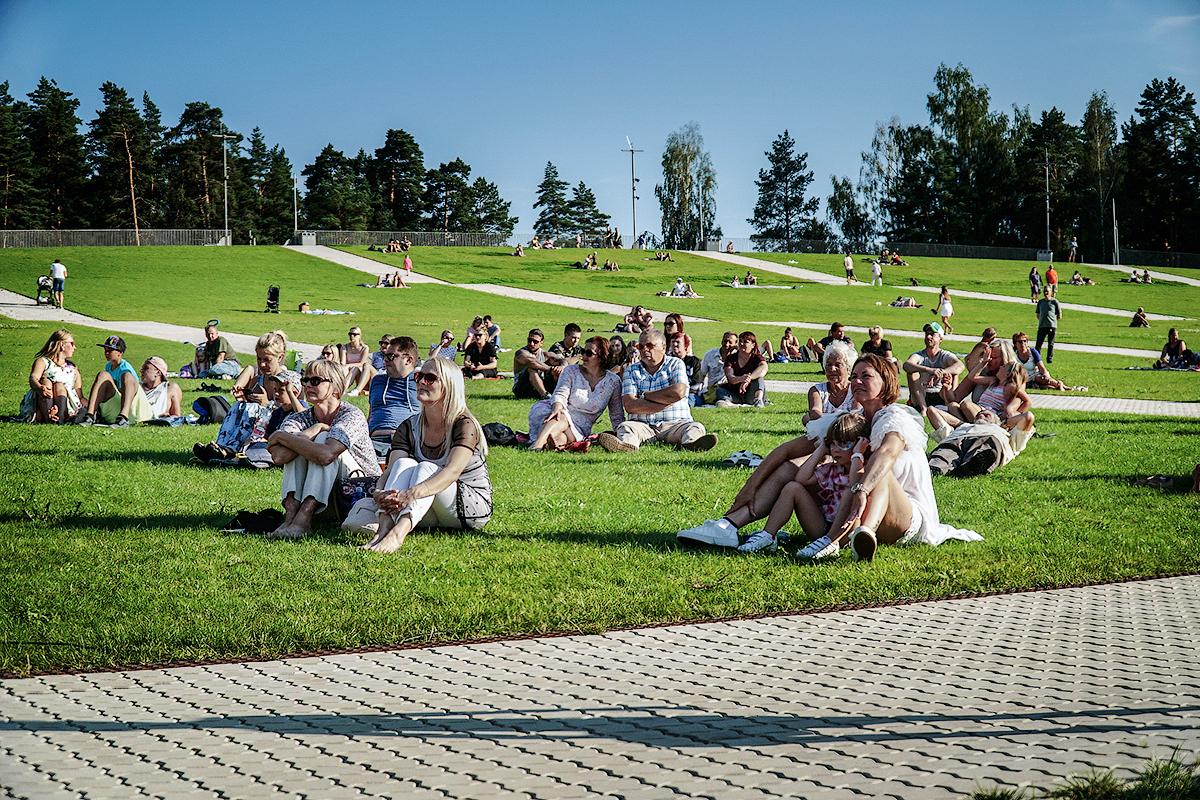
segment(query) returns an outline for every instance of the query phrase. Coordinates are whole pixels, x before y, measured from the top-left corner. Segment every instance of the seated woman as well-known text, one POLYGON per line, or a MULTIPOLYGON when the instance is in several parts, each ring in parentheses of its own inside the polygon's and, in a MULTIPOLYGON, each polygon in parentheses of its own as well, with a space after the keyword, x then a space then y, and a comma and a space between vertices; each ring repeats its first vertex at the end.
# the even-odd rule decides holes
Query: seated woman
POLYGON ((720 407, 731 407, 735 405, 751 405, 757 407, 765 407, 765 376, 768 370, 767 360, 760 354, 756 335, 751 331, 746 331, 739 335, 737 350, 724 360, 725 382, 718 385, 716 405, 720 407))
POLYGON ((525 253, 524 252, 524 247, 522 243, 518 242, 512 255, 516 257, 523 257, 525 253))
POLYGON ((167 377, 168 368, 165 360, 157 356, 152 356, 145 361, 140 369, 141 385, 151 409, 151 418, 178 417, 182 415, 182 388, 176 383, 170 382, 167 377))
POLYGON ((855 357, 854 349, 845 343, 834 341, 828 345, 822 357, 822 366, 826 380, 815 384, 808 392, 809 409, 800 419, 806 430, 806 435, 815 443, 823 440, 826 430, 837 416, 858 408, 850 391, 849 376, 855 357))
POLYGON ((354 326, 348 331, 349 341, 339 346, 341 357, 340 361, 347 368, 349 384, 347 396, 357 396, 365 391, 375 373, 371 358, 371 352, 369 346, 364 342, 361 330, 358 326, 354 326))
POLYGON ((623 332, 635 333, 639 333, 653 328, 653 315, 642 306, 637 305, 623 318, 623 332))
POLYGON ((472 379, 495 378, 498 374, 497 370, 498 364, 496 348, 490 342, 486 326, 480 324, 475 330, 475 335, 464 351, 463 366, 462 370, 465 377, 472 379))
POLYGON ((698 295, 694 290, 690 283, 686 282, 684 284, 684 292, 682 296, 689 298, 701 298, 702 296, 698 295))
POLYGON ((1141 278, 1141 283, 1146 284, 1152 284, 1153 281, 1150 273, 1148 269, 1145 269, 1141 278))
POLYGON ((984 392, 998 384, 1005 365, 1019 363, 1013 345, 1007 340, 995 338, 986 343, 983 349, 983 353, 973 367, 964 374, 957 386, 953 386, 952 381, 943 385, 941 393, 944 404, 951 408, 956 404, 968 399, 977 401, 984 392))
POLYGON ((1083 278, 1078 270, 1075 270, 1072 275, 1068 283, 1070 285, 1079 286, 1086 285, 1083 278))
POLYGON ((734 243, 731 239, 727 244, 725 252, 728 254, 735 254, 734 243))
POLYGON ((621 398, 621 378, 605 369, 608 343, 602 336, 595 336, 584 343, 581 363, 568 365, 560 377, 547 408, 543 407, 545 401, 535 404, 529 413, 530 450, 559 449, 590 436, 594 425, 604 411, 609 410, 610 426, 614 429, 626 419, 621 398))
POLYGON ((623 376, 623 372, 626 365, 632 362, 624 339, 618 335, 614 335, 609 339, 608 346, 608 356, 606 362, 607 369, 615 374, 619 377, 623 376))
POLYGON ((1153 365, 1157 368, 1187 368, 1191 366, 1183 356, 1187 348, 1185 342, 1179 337, 1177 328, 1169 328, 1167 336, 1167 341, 1162 350, 1159 358, 1153 365))
POLYGON ((757 277, 749 270, 748 270, 743 280, 744 285, 749 286, 753 286, 757 285, 758 281, 757 277))
MULTIPOLYGON (((250 443, 266 440, 288 414, 305 410, 298 374, 285 369, 284 364, 288 348, 286 336, 282 331, 273 331, 262 335, 255 345, 255 366, 245 366, 236 380, 232 392, 235 402, 230 408, 219 430, 215 440, 206 444, 198 443, 193 447, 193 453, 200 461, 229 460, 245 450, 250 443)), ((328 345, 324 350, 336 353, 336 348, 328 345)))
POLYGON ((20 417, 25 420, 37 423, 65 423, 73 421, 82 411, 86 410, 87 398, 83 395, 81 375, 71 359, 77 347, 73 336, 67 329, 58 329, 53 332, 35 356, 28 378, 29 389, 21 402, 20 417))
POLYGON ((786 327, 781 339, 777 353, 785 358, 789 361, 808 361, 802 345, 797 337, 795 336, 791 327, 786 327))
POLYGON ((535 234, 530 242, 530 247, 533 249, 541 249, 541 242, 538 236, 535 234))
POLYGON ((612 261, 606 261, 603 270, 606 271, 620 271, 620 268, 617 262, 614 260, 612 261))
POLYGON ((383 273, 378 276, 378 279, 376 285, 377 288, 390 288, 392 285, 390 275, 387 273, 383 273))
POLYGON ((437 357, 427 360, 415 374, 421 411, 403 422, 393 436, 387 471, 379 479, 373 498, 378 509, 376 535, 364 548, 379 553, 395 552, 415 526, 461 530, 476 530, 485 526, 492 514, 492 488, 486 462, 488 449, 479 423, 467 408, 464 382, 461 372, 453 362, 437 357))
POLYGON ((664 334, 667 340, 667 349, 670 350, 670 343, 672 339, 677 337, 682 339, 685 355, 693 355, 692 346, 692 340, 690 336, 684 332, 684 322, 681 315, 677 313, 670 313, 664 318, 663 327, 664 334))
POLYGON ((947 410, 950 414, 965 422, 973 423, 983 408, 992 412, 1000 419, 1002 426, 1009 430, 1019 426, 1026 427, 1032 423, 1031 401, 1026 391, 1026 371, 1021 363, 1014 361, 1003 364, 997 376, 997 383, 984 390, 977 402, 967 398, 958 403, 950 403, 947 410))
POLYGON ((1130 327, 1143 328, 1149 328, 1150 326, 1147 315, 1143 307, 1138 307, 1131 320, 1130 327))
POLYGON ((301 538, 311 531, 314 516, 328 506, 333 488, 338 480, 356 476, 375 477, 380 474, 378 459, 370 440, 366 418, 361 410, 342 399, 348 385, 348 373, 342 365, 322 359, 306 363, 302 383, 304 396, 310 405, 306 411, 290 414, 268 439, 268 449, 275 463, 283 466, 282 501, 285 512, 285 521, 268 536, 272 538, 301 538))

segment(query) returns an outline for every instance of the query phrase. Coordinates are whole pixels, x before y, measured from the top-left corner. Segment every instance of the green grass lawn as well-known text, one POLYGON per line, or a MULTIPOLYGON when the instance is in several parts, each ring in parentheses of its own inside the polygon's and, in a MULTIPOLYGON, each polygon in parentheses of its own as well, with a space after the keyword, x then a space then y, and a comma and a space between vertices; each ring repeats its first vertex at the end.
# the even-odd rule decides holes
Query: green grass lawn
MULTIPOLYGON (((572 269, 569 265, 585 256, 584 250, 530 251, 524 259, 513 258, 505 249, 473 248, 413 248, 415 270, 454 283, 508 285, 571 296, 602 300, 625 306, 639 304, 663 311, 674 311, 693 316, 726 321, 797 321, 829 324, 834 320, 857 326, 881 325, 887 328, 920 331, 922 324, 935 318, 930 313, 936 295, 919 298, 925 309, 895 309, 887 305, 900 292, 890 287, 848 287, 807 283, 785 276, 764 273, 762 282, 799 286, 794 290, 737 290, 717 285, 733 276, 729 265, 686 253, 677 253, 673 264, 643 259, 642 251, 611 251, 621 262, 621 272, 611 273, 572 269), (691 283, 703 299, 656 297, 655 292, 669 290, 678 276, 691 283)), ((1160 350, 1167 326, 1159 322, 1150 330, 1128 328, 1128 318, 1068 310, 1059 328, 1059 341, 1160 350)), ((956 315, 953 322, 956 331, 975 333, 990 325, 1009 335, 1011 331, 1037 329, 1033 305, 960 298, 955 300, 956 315)), ((396 262, 398 256, 368 252, 360 246, 340 248, 390 264, 396 262)), ((1200 288, 1176 286, 1190 297, 1192 314, 1200 303, 1200 288)), ((1191 319, 1178 324, 1182 331, 1200 333, 1200 320, 1191 319)))
MULTIPOLYGON (((674 531, 719 513, 748 473, 714 467, 720 456, 744 447, 762 453, 795 433, 803 397, 779 395, 768 410, 699 410, 696 416, 722 437, 711 454, 689 454, 651 446, 632 456, 535 454, 499 449, 490 458, 497 512, 485 531, 474 534, 415 534, 395 558, 362 553, 340 532, 329 529, 298 543, 271 542, 216 530, 239 508, 266 508, 278 504, 279 472, 216 471, 189 464, 191 444, 213 437, 215 428, 130 429, 2 425, 0 511, 0 673, 138 665, 167 660, 274 656, 308 649, 452 641, 480 636, 603 629, 621 626, 1117 579, 1200 570, 1200 549, 1194 545, 1200 496, 1138 488, 1129 478, 1152 473, 1184 474, 1196 462, 1200 421, 1044 412, 1038 426, 1055 438, 1034 440, 1020 459, 987 479, 934 482, 945 521, 984 533, 984 543, 884 551, 870 567, 845 560, 808 569, 779 558, 680 552, 673 545, 674 531)), ((49 326, 9 324, 0 341, 0 405, 15 409, 31 357, 49 326)), ((470 405, 480 419, 524 427, 528 403, 510 399, 507 382, 470 382, 470 405)), ((130 337, 130 349, 183 358, 186 347, 130 337)), ((86 374, 100 367, 100 348, 80 347, 80 365, 86 374)), ((98 331, 75 330, 82 343, 98 331)), ((197 395, 188 381, 187 402, 197 395)))

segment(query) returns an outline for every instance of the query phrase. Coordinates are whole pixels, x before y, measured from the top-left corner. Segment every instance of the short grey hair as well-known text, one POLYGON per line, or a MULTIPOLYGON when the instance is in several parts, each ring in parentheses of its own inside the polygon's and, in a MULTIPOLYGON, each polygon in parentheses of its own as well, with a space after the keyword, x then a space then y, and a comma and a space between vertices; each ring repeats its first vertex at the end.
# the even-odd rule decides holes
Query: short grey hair
POLYGON ((830 361, 838 361, 842 363, 848 371, 852 368, 857 355, 853 347, 843 342, 834 340, 826 348, 822 356, 822 369, 826 368, 830 361))
POLYGON ((658 344, 665 347, 666 341, 663 332, 657 329, 651 329, 642 332, 639 337, 639 341, 651 344, 658 344))
POLYGON ((305 364, 304 376, 313 376, 329 380, 332 384, 334 395, 340 398, 345 394, 348 382, 348 373, 345 367, 340 363, 326 359, 318 359, 305 364))

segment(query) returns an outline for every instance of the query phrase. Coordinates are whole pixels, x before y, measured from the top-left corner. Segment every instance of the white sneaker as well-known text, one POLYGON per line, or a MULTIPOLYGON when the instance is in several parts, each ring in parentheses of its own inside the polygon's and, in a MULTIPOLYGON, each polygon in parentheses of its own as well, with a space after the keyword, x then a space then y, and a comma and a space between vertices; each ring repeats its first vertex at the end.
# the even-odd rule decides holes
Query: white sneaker
POLYGON ((731 408, 735 405, 733 402, 723 398, 716 400, 714 405, 719 408, 731 408))
POLYGON ((815 561, 838 556, 840 552, 840 545, 828 536, 822 536, 795 553, 796 560, 815 561))
POLYGON ((677 539, 681 545, 700 545, 735 548, 739 545, 737 530, 730 524, 721 520, 707 520, 702 525, 678 532, 677 539))
POLYGON ((856 560, 869 562, 873 560, 878 545, 875 532, 867 526, 859 526, 851 533, 850 542, 856 560))
POLYGON ((761 530, 750 535, 737 549, 740 553, 773 552, 777 547, 777 539, 776 535, 764 530, 761 530))

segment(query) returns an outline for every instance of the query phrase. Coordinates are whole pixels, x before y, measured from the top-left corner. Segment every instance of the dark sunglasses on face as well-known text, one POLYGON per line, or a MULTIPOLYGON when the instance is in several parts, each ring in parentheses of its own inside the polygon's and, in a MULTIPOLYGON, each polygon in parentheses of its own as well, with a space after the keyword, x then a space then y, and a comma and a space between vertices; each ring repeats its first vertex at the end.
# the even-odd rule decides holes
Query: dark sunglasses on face
POLYGON ((526 341, 530 344, 541 344, 543 340, 534 338, 530 338, 526 341))
POLYGON ((304 385, 310 387, 315 388, 326 382, 330 382, 330 379, 323 378, 316 376, 309 376, 301 378, 300 382, 304 385))
POLYGON ((595 349, 589 348, 585 348, 587 349, 582 350, 582 355, 588 357, 593 357, 598 355, 598 353, 595 349))
POLYGON ((361 336, 361 332, 359 331, 349 331, 348 335, 351 336, 361 336))
POLYGON ((426 385, 431 385, 438 382, 439 378, 435 373, 417 371, 413 373, 414 380, 419 383, 426 385))
POLYGON ((401 355, 398 353, 394 353, 390 352, 388 353, 384 353, 383 357, 385 361, 392 361, 401 355))

